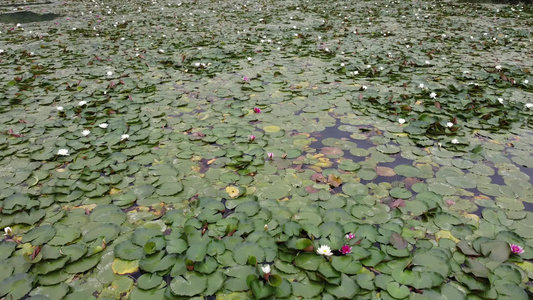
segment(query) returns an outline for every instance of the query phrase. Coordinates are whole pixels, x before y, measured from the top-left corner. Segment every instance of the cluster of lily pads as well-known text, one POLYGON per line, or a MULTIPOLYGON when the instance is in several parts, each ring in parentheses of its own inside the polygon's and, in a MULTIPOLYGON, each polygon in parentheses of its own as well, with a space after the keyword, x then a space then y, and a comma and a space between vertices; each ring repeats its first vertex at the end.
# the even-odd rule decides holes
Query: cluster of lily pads
POLYGON ((0 7, 9 16, 0 16, 0 116, 0 225, 5 231, 0 246, 0 296, 9 299, 400 299, 529 299, 533 292, 533 234, 532 136, 531 13, 530 6, 396 1, 286 1, 277 3, 203 0, 194 2, 159 1, 77 0, 72 2, 0 7), (28 10, 48 16, 45 22, 28 23, 28 10), (15 13, 26 13, 20 21, 15 13))

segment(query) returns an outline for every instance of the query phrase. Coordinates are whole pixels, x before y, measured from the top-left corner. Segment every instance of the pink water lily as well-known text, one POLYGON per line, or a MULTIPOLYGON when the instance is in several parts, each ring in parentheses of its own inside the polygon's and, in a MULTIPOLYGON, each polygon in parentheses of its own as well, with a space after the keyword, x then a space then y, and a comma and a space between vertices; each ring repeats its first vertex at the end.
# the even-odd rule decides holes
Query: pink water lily
POLYGON ((255 135, 250 135, 249 138, 250 143, 251 142, 255 141, 256 137, 255 135))
POLYGON ((355 235, 352 233, 348 233, 347 235, 346 233, 346 237, 345 235, 346 239, 352 240, 351 239, 355 238, 355 235))
POLYGON ((346 254, 351 253, 352 249, 352 247, 348 245, 343 245, 345 246, 342 246, 340 251, 341 251, 342 254, 346 254))
POLYGON ((254 110, 255 113, 261 113, 261 109, 257 107, 255 107, 254 110))
POLYGON ((272 160, 274 156, 274 154, 272 153, 268 153, 267 155, 270 160, 272 160))
POLYGON ((250 79, 249 78, 245 76, 244 78, 243 76, 243 81, 248 82, 250 79))
POLYGON ((524 253, 524 251, 523 247, 520 246, 515 244, 510 244, 511 252, 516 254, 520 254, 524 253))

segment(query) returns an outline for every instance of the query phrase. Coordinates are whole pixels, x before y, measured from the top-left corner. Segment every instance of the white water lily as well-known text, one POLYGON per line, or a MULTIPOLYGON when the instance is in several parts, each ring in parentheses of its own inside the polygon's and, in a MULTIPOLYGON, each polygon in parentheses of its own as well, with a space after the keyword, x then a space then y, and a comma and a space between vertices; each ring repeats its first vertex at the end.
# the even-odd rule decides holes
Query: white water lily
POLYGON ((61 112, 65 109, 63 108, 65 107, 59 106, 55 108, 57 109, 56 110, 61 112))
POLYGON ((419 86, 419 88, 424 89, 425 87, 426 86, 422 83, 420 83, 419 86))
POLYGON ((407 121, 405 119, 401 118, 399 118, 398 121, 399 124, 403 124, 407 121))
POLYGON ((497 70, 501 70, 502 69, 501 65, 496 65, 498 66, 495 66, 496 71, 497 70))
POLYGON ((112 71, 108 71, 107 74, 107 76, 112 76, 113 74, 113 72, 112 71))
POLYGON ((364 85, 362 87, 363 90, 367 90, 368 87, 364 85))
POLYGON ((87 101, 79 101, 78 106, 83 106, 87 104, 87 101))
POLYGON ((270 265, 266 264, 268 265, 263 265, 261 268, 261 270, 264 272, 262 273, 269 274, 270 274, 271 270, 271 269, 270 265))
POLYGON ((4 230, 5 234, 4 232, 4 236, 12 236, 13 232, 12 233, 12 228, 10 227, 5 227, 4 230))
POLYGON ((498 102, 501 104, 503 104, 504 101, 503 98, 497 98, 498 102))
POLYGON ((250 61, 252 60, 252 57, 248 57, 247 60, 250 61))
POLYGON ((527 103, 526 102, 525 107, 529 109, 532 108, 533 108, 533 103, 527 103))
POLYGON ((67 156, 69 155, 68 152, 70 150, 66 149, 60 149, 57 151, 57 155, 67 156))
POLYGON ((108 124, 106 123, 102 123, 98 125, 100 128, 104 129, 108 127, 108 124))
POLYGON ((523 80, 523 84, 526 85, 530 82, 527 80, 523 80))
POLYGON ((451 140, 451 143, 454 144, 458 144, 459 140, 458 142, 458 139, 455 138, 451 140))
POLYGON ((447 122, 446 126, 450 128, 454 126, 455 125, 451 122, 447 122))
POLYGON ((88 130, 83 130, 81 134, 84 136, 88 136, 90 133, 90 131, 88 130))
POLYGON ((430 65, 431 63, 431 62, 427 60, 426 59, 425 64, 430 65))
POLYGON ((433 92, 429 95, 431 99, 432 98, 435 99, 437 95, 435 92, 433 92))
POLYGON ((121 140, 125 140, 129 138, 129 135, 128 134, 124 134, 121 136, 121 140))
POLYGON ((320 255, 329 256, 333 255, 329 246, 325 245, 321 245, 317 250, 316 252, 320 255))

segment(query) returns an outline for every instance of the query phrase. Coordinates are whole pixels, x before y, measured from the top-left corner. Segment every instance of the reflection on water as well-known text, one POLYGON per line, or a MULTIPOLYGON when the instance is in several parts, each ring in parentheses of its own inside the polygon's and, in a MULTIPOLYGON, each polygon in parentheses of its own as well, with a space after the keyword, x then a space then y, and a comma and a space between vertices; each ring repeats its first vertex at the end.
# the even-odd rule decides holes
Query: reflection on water
POLYGON ((0 23, 26 23, 39 22, 50 21, 55 19, 61 16, 60 14, 55 14, 51 13, 47 14, 39 14, 29 11, 22 12, 18 12, 12 13, 0 14, 0 23))

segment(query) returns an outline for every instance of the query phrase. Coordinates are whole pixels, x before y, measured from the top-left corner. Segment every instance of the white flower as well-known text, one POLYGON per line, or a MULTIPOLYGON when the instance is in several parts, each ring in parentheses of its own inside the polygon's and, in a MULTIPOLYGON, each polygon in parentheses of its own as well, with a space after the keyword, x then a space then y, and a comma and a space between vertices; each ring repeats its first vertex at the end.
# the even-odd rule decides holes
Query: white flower
POLYGON ((343 67, 345 66, 345 63, 341 63, 340 66, 343 67))
POLYGON ((427 60, 426 59, 425 64, 430 65, 431 63, 431 62, 427 60))
POLYGON ((4 50, 2 49, 0 49, 0 54, 4 52, 4 50))
POLYGON ((108 127, 108 124, 106 123, 102 123, 98 125, 100 128, 104 129, 108 127))
POLYGON ((164 50, 163 49, 159 49, 160 54, 161 53, 164 53, 164 50))
POLYGON ((354 71, 353 74, 354 75, 358 75, 360 73, 358 71, 354 71))
POLYGON ((446 126, 450 128, 454 126, 455 125, 451 122, 447 122, 446 126))
POLYGON ((364 85, 362 87, 363 90, 367 90, 368 87, 364 85))
POLYGON ((248 57, 247 60, 250 61, 253 59, 250 57, 248 57))
POLYGON ((84 136, 88 136, 90 133, 90 131, 88 130, 83 130, 81 134, 84 136))
POLYGON ((399 124, 403 124, 407 121, 405 119, 401 118, 399 118, 398 121, 399 124))
POLYGON ((423 89, 425 87, 423 83, 421 83, 420 85, 419 83, 419 88, 423 89))
POLYGON ((366 68, 371 68, 371 65, 367 65, 366 68))
POLYGON ((78 106, 83 106, 87 104, 87 101, 79 101, 78 106))
POLYGON ((504 101, 503 98, 497 98, 498 102, 501 104, 503 104, 504 101))
POLYGON ((129 135, 128 134, 124 134, 121 136, 121 140, 125 140, 129 138, 129 135))
POLYGON ((432 99, 436 98, 437 94, 434 92, 433 92, 430 94, 430 98, 434 98, 432 99))
POLYGON ((264 272, 262 273, 269 274, 270 274, 271 270, 270 265, 266 264, 267 265, 263 265, 261 268, 261 270, 264 272))
POLYGON ((61 112, 62 111, 65 109, 61 106, 57 106, 59 107, 56 107, 56 110, 61 112))
POLYGON ((320 255, 329 256, 333 255, 329 246, 325 245, 321 245, 317 251, 316 252, 320 255))
POLYGON ((529 109, 532 108, 533 108, 533 103, 527 103, 526 102, 525 107, 529 109))
POLYGON ((459 142, 458 139, 455 138, 451 140, 452 145, 453 144, 457 144, 459 142))
POLYGON ((501 65, 498 65, 496 66, 495 67, 496 70, 501 70, 502 66, 501 68, 501 65))
POLYGON ((107 74, 107 76, 112 76, 113 74, 113 72, 112 71, 108 71, 107 74))
POLYGON ((525 85, 526 85, 530 82, 528 80, 524 80, 523 83, 525 85))
POLYGON ((12 233, 12 228, 10 227, 5 227, 4 230, 5 234, 4 232, 4 236, 10 236, 14 233, 12 233))
POLYGON ((68 156, 68 149, 60 149, 57 151, 57 155, 68 156))
POLYGON ((200 67, 201 64, 197 62, 198 63, 193 64, 196 66, 194 67, 200 67))

